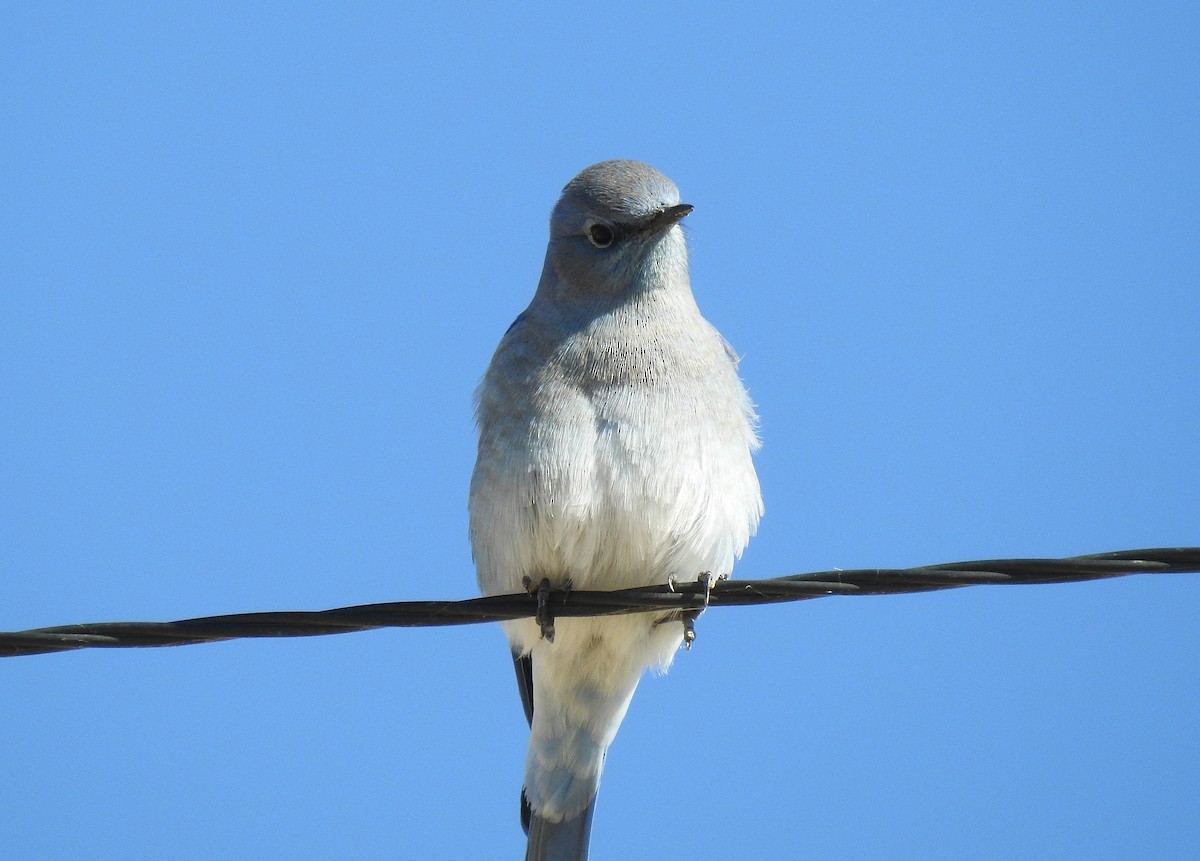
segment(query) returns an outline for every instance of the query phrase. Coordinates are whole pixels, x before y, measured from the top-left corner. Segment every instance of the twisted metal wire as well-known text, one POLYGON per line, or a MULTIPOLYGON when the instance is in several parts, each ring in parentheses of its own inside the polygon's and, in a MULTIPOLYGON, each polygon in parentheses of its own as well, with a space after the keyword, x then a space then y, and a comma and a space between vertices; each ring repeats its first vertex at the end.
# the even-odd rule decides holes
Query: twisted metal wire
POLYGON ((555 617, 599 616, 649 611, 674 611, 686 622, 707 607, 740 606, 796 601, 835 595, 882 595, 934 591, 974 585, 1003 585, 1078 582, 1135 574, 1200 573, 1200 547, 1121 551, 1056 559, 1010 559, 961 562, 901 569, 832 570, 758 580, 724 580, 711 583, 667 584, 613 591, 549 591, 540 612, 537 597, 526 594, 502 595, 455 601, 416 601, 369 604, 328 610, 243 613, 164 622, 97 623, 60 626, 0 634, 0 658, 80 649, 173 646, 247 638, 319 636, 394 627, 428 627, 493 622, 536 616, 547 624, 555 617))

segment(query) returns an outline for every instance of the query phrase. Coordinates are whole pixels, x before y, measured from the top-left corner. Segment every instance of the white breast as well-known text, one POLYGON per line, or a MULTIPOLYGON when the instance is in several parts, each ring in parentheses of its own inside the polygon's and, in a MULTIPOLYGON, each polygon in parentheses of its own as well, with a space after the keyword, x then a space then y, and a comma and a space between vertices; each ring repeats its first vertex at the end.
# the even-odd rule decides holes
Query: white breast
POLYGON ((619 332, 628 331, 630 320, 610 314, 571 336, 542 344, 534 328, 521 332, 519 353, 502 343, 479 393, 480 451, 471 491, 472 541, 481 588, 491 594, 519 591, 524 577, 572 583, 577 588, 611 589, 662 582, 669 577, 692 581, 703 572, 727 574, 756 527, 763 508, 750 455, 756 444, 751 406, 723 340, 699 315, 682 322, 635 307, 627 311, 637 319, 636 346, 623 345, 619 332))

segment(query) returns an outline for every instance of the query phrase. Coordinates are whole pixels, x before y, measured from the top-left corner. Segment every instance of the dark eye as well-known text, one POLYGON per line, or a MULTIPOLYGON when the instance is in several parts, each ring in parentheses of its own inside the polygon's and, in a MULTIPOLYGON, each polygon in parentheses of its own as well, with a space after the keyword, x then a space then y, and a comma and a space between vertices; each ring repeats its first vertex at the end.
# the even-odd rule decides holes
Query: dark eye
POLYGON ((615 232, 612 226, 603 222, 593 222, 587 226, 586 231, 587 236, 592 245, 600 249, 604 249, 610 247, 615 240, 616 236, 615 232))

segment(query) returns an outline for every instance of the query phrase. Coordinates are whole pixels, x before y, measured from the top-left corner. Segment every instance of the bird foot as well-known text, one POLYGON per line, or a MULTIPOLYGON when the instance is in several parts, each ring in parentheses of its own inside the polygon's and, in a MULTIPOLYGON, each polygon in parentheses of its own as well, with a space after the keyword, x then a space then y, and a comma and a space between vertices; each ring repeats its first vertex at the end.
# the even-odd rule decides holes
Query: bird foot
MULTIPOLYGON (((531 577, 525 576, 522 581, 529 594, 536 598, 537 604, 535 619, 538 625, 543 639, 550 643, 554 642, 555 632, 553 612, 549 604, 549 597, 551 590, 551 585, 548 578, 543 578, 535 585, 531 577)), ((569 582, 566 589, 570 588, 569 582)))
MULTIPOLYGON (((696 581, 703 586, 703 606, 697 609, 684 612, 682 618, 682 623, 684 628, 683 643, 685 649, 690 651, 696 638, 695 622, 710 602, 712 583, 724 579, 728 575, 718 575, 714 577, 711 572, 701 572, 696 581)), ((674 586, 674 579, 669 579, 669 585, 674 586)))

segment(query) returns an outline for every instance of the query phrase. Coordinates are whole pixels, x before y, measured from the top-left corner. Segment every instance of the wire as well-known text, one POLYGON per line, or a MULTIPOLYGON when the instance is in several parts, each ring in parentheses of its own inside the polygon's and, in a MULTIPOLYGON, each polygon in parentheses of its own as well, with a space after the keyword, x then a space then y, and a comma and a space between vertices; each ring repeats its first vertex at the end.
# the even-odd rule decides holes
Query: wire
POLYGON ((164 622, 99 623, 61 626, 0 634, 0 658, 80 649, 173 646, 249 638, 318 636, 393 627, 421 627, 484 623, 538 616, 545 630, 555 617, 595 616, 666 610, 682 621, 689 632, 692 619, 707 607, 740 606, 796 601, 833 595, 882 595, 932 591, 975 585, 1028 584, 1075 582, 1144 573, 1200 573, 1200 547, 1122 551, 1057 559, 1017 559, 973 561, 899 569, 832 570, 759 580, 734 580, 660 585, 613 591, 543 591, 541 612, 537 596, 526 594, 492 596, 456 601, 418 601, 369 604, 328 610, 244 613, 164 622))

